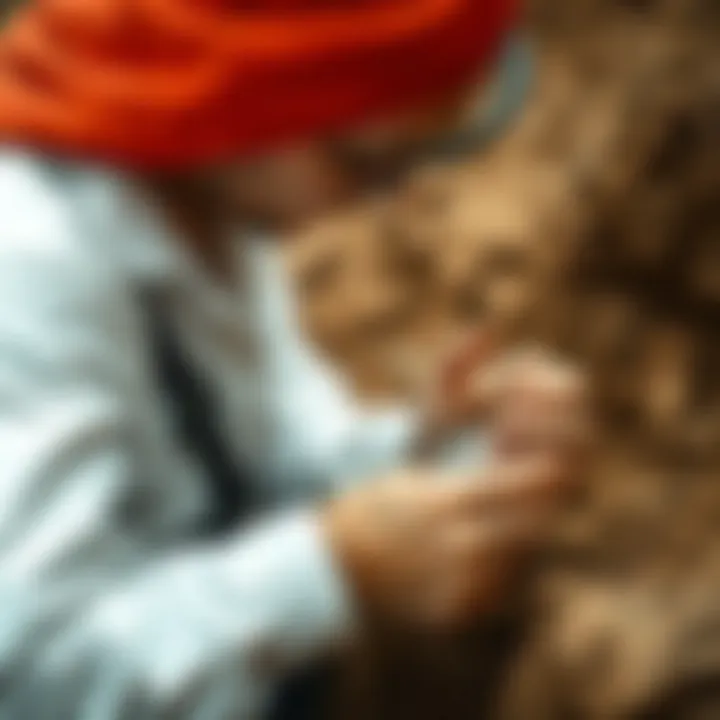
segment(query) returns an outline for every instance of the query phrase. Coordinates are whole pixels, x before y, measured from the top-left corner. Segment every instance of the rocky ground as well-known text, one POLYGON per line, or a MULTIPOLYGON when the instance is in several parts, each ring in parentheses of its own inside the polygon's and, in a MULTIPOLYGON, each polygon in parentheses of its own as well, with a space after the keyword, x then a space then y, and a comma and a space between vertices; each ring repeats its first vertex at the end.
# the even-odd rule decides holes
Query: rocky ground
POLYGON ((720 718, 720 339, 720 3, 714 0, 535 0, 528 16, 539 60, 537 86, 523 115, 491 150, 457 168, 424 168, 396 195, 323 222, 291 246, 290 255, 310 332, 354 379, 366 397, 417 393, 445 345, 461 330, 492 322, 510 338, 537 338, 572 355, 587 367, 595 387, 603 430, 602 450, 583 497, 570 513, 501 627, 427 651, 435 660, 415 666, 405 679, 408 654, 375 653, 372 717, 497 717, 506 720, 653 718, 684 720, 720 718), (480 693, 480 677, 492 677, 492 693, 480 693))

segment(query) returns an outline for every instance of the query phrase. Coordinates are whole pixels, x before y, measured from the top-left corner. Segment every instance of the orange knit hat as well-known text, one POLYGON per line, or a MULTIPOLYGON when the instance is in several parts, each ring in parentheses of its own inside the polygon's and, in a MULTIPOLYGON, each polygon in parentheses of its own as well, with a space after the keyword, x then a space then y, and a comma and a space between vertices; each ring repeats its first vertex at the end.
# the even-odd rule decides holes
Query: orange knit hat
POLYGON ((0 140, 142 168, 185 168, 259 151, 270 146, 313 136, 422 104, 471 82, 492 62, 515 18, 515 0, 131 0, 38 0, 16 15, 0 39, 0 140))

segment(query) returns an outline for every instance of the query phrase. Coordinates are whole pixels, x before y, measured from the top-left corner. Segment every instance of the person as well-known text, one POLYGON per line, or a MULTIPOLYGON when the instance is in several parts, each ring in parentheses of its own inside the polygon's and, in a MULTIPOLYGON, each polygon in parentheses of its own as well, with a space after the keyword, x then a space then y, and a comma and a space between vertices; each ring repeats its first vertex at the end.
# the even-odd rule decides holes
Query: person
POLYGON ((442 385, 429 410, 366 411, 352 402, 342 384, 300 336, 272 237, 311 216, 393 179, 455 126, 464 98, 491 66, 516 16, 508 0, 357 0, 340 5, 322 0, 82 0, 47 0, 29 4, 11 19, 0 41, 0 444, 2 449, 0 537, 0 662, 4 679, 0 718, 111 720, 149 718, 251 718, 269 712, 285 680, 355 633, 365 611, 418 623, 453 623, 478 613, 496 598, 514 558, 543 527, 565 475, 565 454, 517 459, 453 475, 451 483, 427 462, 414 471, 411 453, 421 440, 462 425, 475 402, 466 384, 442 385))

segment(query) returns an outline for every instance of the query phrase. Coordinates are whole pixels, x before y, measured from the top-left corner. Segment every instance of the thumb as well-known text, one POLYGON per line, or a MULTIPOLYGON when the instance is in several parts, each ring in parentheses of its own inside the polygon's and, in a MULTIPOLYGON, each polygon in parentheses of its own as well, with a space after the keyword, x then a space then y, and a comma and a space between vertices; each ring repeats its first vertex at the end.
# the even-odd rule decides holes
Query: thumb
POLYGON ((469 380, 471 375, 481 367, 491 362, 498 353, 499 341, 496 332, 490 328, 480 328, 466 333, 454 343, 447 353, 441 368, 441 380, 445 392, 459 391, 469 380))

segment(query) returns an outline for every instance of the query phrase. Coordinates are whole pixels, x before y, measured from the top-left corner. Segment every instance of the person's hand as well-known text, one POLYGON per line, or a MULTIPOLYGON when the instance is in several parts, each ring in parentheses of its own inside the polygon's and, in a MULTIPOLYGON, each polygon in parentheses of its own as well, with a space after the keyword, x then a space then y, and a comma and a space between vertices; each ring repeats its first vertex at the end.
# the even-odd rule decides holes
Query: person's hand
POLYGON ((479 331, 467 336, 444 356, 433 375, 422 402, 422 421, 414 449, 416 457, 423 460, 433 456, 437 449, 455 433, 474 425, 478 425, 485 419, 492 400, 487 390, 485 381, 479 382, 478 378, 492 377, 496 374, 488 369, 494 367, 498 345, 488 332, 479 331))
POLYGON ((583 375, 577 368, 546 350, 534 346, 502 351, 489 333, 478 333, 465 341, 443 366, 427 412, 425 429, 418 444, 420 454, 430 455, 434 448, 456 430, 476 424, 491 436, 495 450, 501 456, 527 457, 543 452, 563 455, 563 461, 569 461, 568 452, 580 458, 590 444, 590 411, 588 394, 583 375))
POLYGON ((541 348, 529 347, 503 357, 490 364, 476 380, 481 386, 478 394, 488 399, 488 429, 492 442, 493 453, 497 460, 527 461, 535 457, 554 457, 566 467, 578 471, 592 446, 592 416, 588 391, 583 374, 573 365, 541 348))
POLYGON ((485 384, 478 381, 479 377, 487 375, 497 362, 498 343, 491 333, 486 331, 479 331, 463 338, 446 356, 440 364, 429 392, 427 418, 429 427, 439 429, 455 429, 478 421, 484 416, 491 399, 486 391, 485 384))
POLYGON ((323 524, 333 550, 361 608, 398 621, 443 629, 461 625, 497 608, 522 558, 544 537, 568 486, 568 476, 561 463, 549 457, 528 462, 504 463, 480 473, 439 477, 437 472, 415 471, 365 486, 331 503, 323 513, 323 524))
POLYGON ((533 347, 489 358, 489 346, 480 342, 464 358, 488 359, 466 377, 467 392, 478 398, 492 441, 492 466, 486 470, 444 477, 437 471, 416 471, 368 486, 333 503, 323 516, 331 542, 362 604, 405 618, 450 625, 472 619, 497 607, 525 556, 544 539, 554 525, 555 515, 565 497, 577 486, 590 446, 590 412, 583 378, 577 369, 547 352, 533 347))

